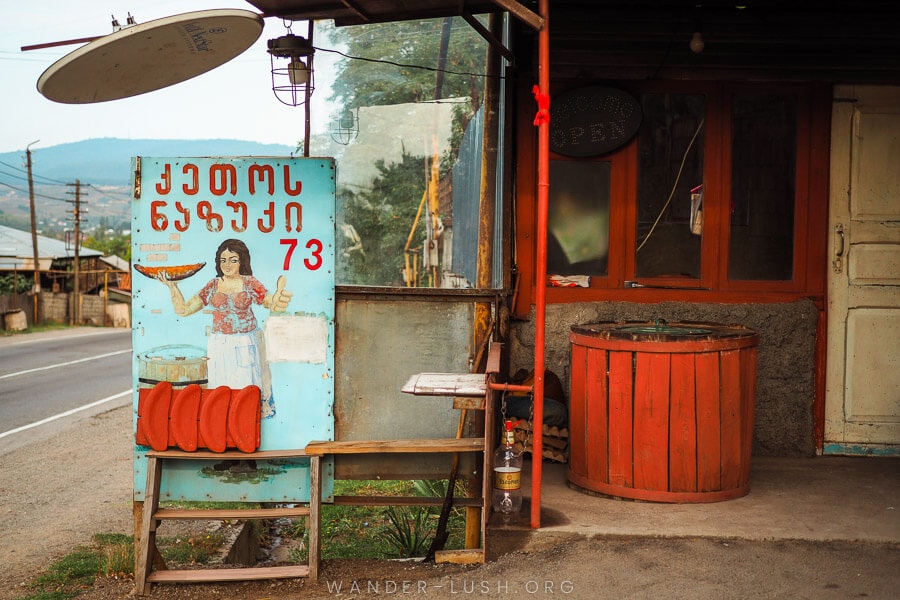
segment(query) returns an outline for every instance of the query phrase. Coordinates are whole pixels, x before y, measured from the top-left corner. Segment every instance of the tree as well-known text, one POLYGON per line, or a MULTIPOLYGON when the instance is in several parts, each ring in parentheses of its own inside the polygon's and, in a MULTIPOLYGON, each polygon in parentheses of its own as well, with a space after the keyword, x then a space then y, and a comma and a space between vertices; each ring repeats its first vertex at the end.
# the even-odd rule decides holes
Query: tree
MULTIPOLYGON (((413 226, 420 201, 425 190, 423 159, 404 153, 402 162, 386 165, 383 160, 377 162, 377 166, 381 174, 373 183, 371 189, 359 194, 342 196, 340 203, 343 209, 343 222, 351 223, 359 240, 359 247, 349 250, 346 240, 339 244, 343 251, 338 261, 338 277, 342 282, 354 284, 404 286, 401 274, 405 259, 404 248, 413 226)), ((421 218, 413 235, 414 245, 424 239, 424 226, 421 218)))
POLYGON ((9 273, 0 275, 0 295, 9 295, 30 292, 34 284, 34 280, 31 273, 30 272, 9 273))
POLYGON ((88 248, 102 252, 107 256, 112 255, 116 256, 130 262, 131 258, 131 240, 129 235, 109 235, 97 234, 96 237, 92 236, 85 239, 82 245, 88 248))
POLYGON ((394 22, 333 29, 326 34, 331 42, 346 47, 345 54, 352 58, 345 58, 338 62, 339 72, 332 87, 331 99, 339 108, 337 115, 361 106, 372 106, 426 101, 443 98, 470 98, 471 115, 480 104, 486 58, 485 41, 462 18, 452 18, 440 98, 435 95, 443 26, 443 19, 394 22))
MULTIPOLYGON (((330 99, 336 107, 335 118, 361 107, 421 102, 450 98, 470 98, 454 110, 450 149, 439 160, 440 177, 445 177, 454 164, 465 127, 480 105, 486 65, 486 42, 462 18, 387 23, 334 29, 325 34, 334 45, 343 47, 347 57, 339 61, 330 99), (442 42, 446 42, 446 53, 441 52, 442 42)), ((404 249, 408 239, 417 250, 419 270, 423 267, 421 248, 425 238, 424 218, 420 220, 410 239, 410 233, 426 187, 425 157, 410 155, 405 150, 399 163, 389 164, 383 159, 376 162, 379 175, 369 189, 356 192, 339 189, 339 226, 345 237, 341 238, 342 252, 338 259, 338 280, 344 283, 372 285, 404 286, 401 271, 405 263, 404 249)))

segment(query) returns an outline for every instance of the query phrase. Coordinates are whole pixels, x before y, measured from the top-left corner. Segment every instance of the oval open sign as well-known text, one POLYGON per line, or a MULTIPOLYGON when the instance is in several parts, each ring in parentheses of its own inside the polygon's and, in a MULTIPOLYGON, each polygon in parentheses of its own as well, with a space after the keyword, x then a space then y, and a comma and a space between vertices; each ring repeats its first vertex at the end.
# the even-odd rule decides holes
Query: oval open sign
POLYGON ((550 149, 559 154, 574 157, 598 156, 613 151, 628 142, 637 132, 642 120, 642 111, 639 102, 631 95, 621 90, 602 86, 591 86, 566 92, 553 99, 550 108, 550 149))

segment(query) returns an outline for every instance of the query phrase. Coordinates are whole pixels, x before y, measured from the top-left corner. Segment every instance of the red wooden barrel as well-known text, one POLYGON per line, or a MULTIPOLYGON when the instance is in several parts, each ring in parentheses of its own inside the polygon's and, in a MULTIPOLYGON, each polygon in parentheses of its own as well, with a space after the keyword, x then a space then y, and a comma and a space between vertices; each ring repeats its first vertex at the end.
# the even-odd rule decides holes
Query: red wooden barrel
POLYGON ((755 400, 758 334, 747 327, 703 323, 599 323, 571 327, 570 424, 568 480, 576 486, 611 496, 661 502, 713 502, 741 497, 748 494, 755 400))

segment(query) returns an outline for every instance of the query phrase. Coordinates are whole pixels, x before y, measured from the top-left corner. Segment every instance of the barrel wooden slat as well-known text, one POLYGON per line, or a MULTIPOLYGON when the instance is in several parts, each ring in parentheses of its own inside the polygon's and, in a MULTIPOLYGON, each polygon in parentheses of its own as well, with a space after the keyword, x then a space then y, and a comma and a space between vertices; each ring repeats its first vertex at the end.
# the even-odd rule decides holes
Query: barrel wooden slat
POLYGON ((669 437, 670 456, 669 471, 669 490, 677 492, 697 492, 697 441, 695 387, 695 373, 694 354, 676 354, 671 356, 671 375, 669 437))
POLYGON ((625 328, 618 324, 596 324, 571 328, 572 354, 570 400, 570 459, 568 477, 573 484, 608 495, 661 502, 712 502, 744 496, 748 491, 755 401, 758 334, 745 327, 693 324, 688 335, 678 335, 677 327, 645 327, 625 328))
POLYGON ((607 359, 605 351, 590 350, 587 357, 587 370, 586 375, 588 383, 587 417, 586 430, 588 465, 587 463, 587 476, 592 479, 608 480, 608 469, 607 436, 603 433, 608 429, 607 414, 607 388, 606 383, 607 359))
POLYGON ((589 448, 587 436, 588 409, 587 386, 588 377, 587 373, 588 363, 587 358, 588 348, 584 346, 573 346, 571 360, 571 379, 569 413, 570 417, 569 429, 570 443, 569 465, 571 469, 580 474, 587 474, 587 461, 586 454, 589 448), (576 440, 576 444, 571 444, 571 440, 576 440))
POLYGON ((739 483, 741 471, 742 428, 740 423, 741 411, 740 403, 741 401, 739 351, 725 351, 720 354, 720 367, 722 375, 720 400, 722 413, 722 455, 721 459, 722 477, 721 487, 731 489, 737 487, 739 483))
POLYGON ((719 353, 704 353, 695 356, 695 365, 697 370, 696 383, 697 424, 698 442, 698 492, 712 492, 721 489, 721 426, 719 353))
MULTIPOLYGON (((631 352, 609 352, 609 475, 609 482, 614 486, 633 487, 633 446, 632 442, 633 418, 633 356, 631 352)), ((570 439, 570 452, 572 451, 570 439)))
POLYGON ((636 370, 635 397, 642 399, 634 405, 634 487, 649 490, 666 490, 668 486, 668 465, 666 460, 668 455, 669 383, 670 356, 662 354, 636 353, 636 370))

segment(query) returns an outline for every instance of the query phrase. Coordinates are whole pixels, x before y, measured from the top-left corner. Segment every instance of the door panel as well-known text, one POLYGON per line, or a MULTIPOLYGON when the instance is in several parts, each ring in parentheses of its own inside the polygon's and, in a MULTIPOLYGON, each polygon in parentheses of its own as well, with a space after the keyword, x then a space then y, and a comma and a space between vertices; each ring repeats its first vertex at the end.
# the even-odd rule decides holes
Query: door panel
POLYGON ((828 341, 825 440, 825 453, 900 454, 900 171, 896 166, 900 151, 900 87, 838 86, 835 91, 833 119, 830 224, 832 232, 832 266, 829 279, 828 341))
POLYGON ((900 418, 893 409, 892 402, 896 404, 896 396, 900 387, 900 366, 897 362, 897 353, 885 348, 885 340, 900 340, 900 311, 893 309, 874 309, 858 308, 850 311, 847 323, 847 353, 850 358, 847 367, 846 394, 846 420, 848 425, 859 426, 859 434, 867 436, 877 429, 869 424, 878 422, 891 423, 900 422, 900 418))

